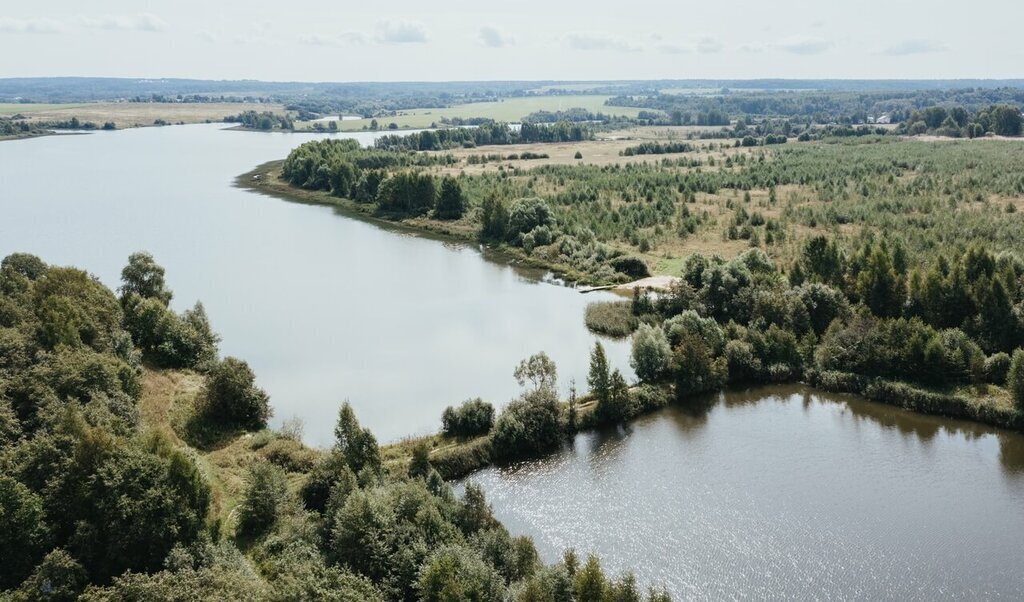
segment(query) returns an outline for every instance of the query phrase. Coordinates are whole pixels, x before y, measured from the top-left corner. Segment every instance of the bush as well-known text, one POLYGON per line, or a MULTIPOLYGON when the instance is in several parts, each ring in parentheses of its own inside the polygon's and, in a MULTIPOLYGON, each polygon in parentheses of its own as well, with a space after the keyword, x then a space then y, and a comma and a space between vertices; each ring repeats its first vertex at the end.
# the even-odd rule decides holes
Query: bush
POLYGON ((649 269, 644 261, 635 257, 624 256, 613 259, 608 263, 616 272, 624 274, 634 279, 639 279, 649 277, 650 273, 649 269))
POLYGON ((478 553, 469 548, 454 545, 440 548, 431 555, 421 568, 418 581, 419 598, 425 602, 445 602, 453 600, 501 600, 504 596, 504 581, 498 572, 482 560, 478 553))
POLYGON ((666 374, 672 355, 671 348, 663 330, 658 327, 641 324, 634 334, 632 339, 631 364, 637 376, 642 382, 651 383, 657 382, 666 374))
POLYGON ((562 442, 562 433, 560 425, 560 410, 555 392, 548 388, 542 388, 530 392, 506 406, 497 420, 492 435, 493 452, 502 459, 509 460, 521 457, 533 456, 556 448, 562 442))
POLYGON ((984 364, 985 377, 987 382, 1000 385, 1006 383, 1011 363, 1011 358, 1007 353, 999 352, 987 357, 984 364))
POLYGON ((1015 404, 1019 411, 1024 411, 1024 349, 1017 349, 1013 354, 1007 377, 1006 385, 1011 394, 1015 404))
POLYGON ((460 478, 488 465, 492 462, 492 445, 490 439, 479 439, 468 443, 437 451, 430 458, 430 465, 445 479, 455 479, 460 478))
POLYGON ((238 509, 238 530, 240 535, 254 537, 264 533, 276 523, 287 496, 287 485, 284 474, 278 467, 266 462, 255 462, 250 466, 242 499, 238 509))
POLYGON ((511 241, 523 234, 527 234, 537 227, 551 224, 553 220, 550 209, 544 200, 535 197, 518 199, 511 205, 508 216, 507 235, 511 241))
POLYGON ((268 397, 264 391, 255 386, 255 375, 245 361, 229 357, 214 364, 207 375, 202 400, 204 414, 224 426, 236 427, 254 430, 264 428, 271 414, 268 397))
POLYGON ((487 434, 493 426, 495 413, 492 405, 478 398, 463 402, 458 408, 450 407, 446 408, 442 416, 442 428, 445 436, 454 437, 470 437, 487 434))
POLYGON ((638 320, 632 313, 632 301, 598 301, 588 305, 585 312, 585 321, 587 328, 593 332, 614 337, 624 337, 629 335, 637 328, 638 320))
POLYGON ((306 447, 299 441, 278 437, 262 448, 261 453, 269 462, 289 472, 298 472, 305 473, 310 471, 315 465, 317 458, 317 453, 313 450, 306 447))

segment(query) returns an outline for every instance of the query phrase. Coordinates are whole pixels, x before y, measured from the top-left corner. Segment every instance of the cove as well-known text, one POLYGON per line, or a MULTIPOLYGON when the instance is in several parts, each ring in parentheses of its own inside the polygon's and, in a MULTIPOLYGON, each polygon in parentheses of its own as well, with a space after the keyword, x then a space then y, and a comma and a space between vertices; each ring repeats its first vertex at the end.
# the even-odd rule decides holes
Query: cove
MULTIPOLYGON (((0 143, 0 256, 19 250, 36 254, 52 264, 81 266, 114 288, 130 252, 147 249, 166 268, 168 283, 176 294, 171 306, 180 311, 201 299, 215 330, 222 335, 221 352, 247 360, 271 398, 275 425, 295 415, 304 420, 307 443, 329 445, 339 404, 348 398, 364 424, 384 442, 437 430, 444 407, 478 395, 500 407, 519 392, 511 373, 518 361, 542 349, 557 363, 563 393, 573 378, 581 386, 585 382, 589 351, 596 339, 583 325, 585 304, 611 295, 587 294, 543 281, 543 274, 488 260, 472 245, 446 243, 353 219, 328 207, 287 202, 234 187, 235 177, 267 161, 284 158, 295 145, 327 134, 224 132, 225 124, 120 130, 77 136, 53 136, 0 143)), ((612 364, 628 373, 628 341, 603 340, 612 364)), ((335 134, 371 143, 376 133, 335 134)))

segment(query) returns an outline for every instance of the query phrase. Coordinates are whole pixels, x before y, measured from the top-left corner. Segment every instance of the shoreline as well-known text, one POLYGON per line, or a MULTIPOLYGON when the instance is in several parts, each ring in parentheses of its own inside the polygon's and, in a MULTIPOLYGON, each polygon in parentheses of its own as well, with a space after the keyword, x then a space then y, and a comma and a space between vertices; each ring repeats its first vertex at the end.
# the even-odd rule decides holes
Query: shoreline
POLYGON ((326 192, 305 190, 293 186, 278 178, 283 159, 266 162, 236 177, 234 182, 236 187, 291 202, 331 207, 348 217, 369 223, 390 231, 414 235, 443 242, 464 245, 476 249, 486 260, 506 265, 525 272, 538 280, 544 281, 547 272, 564 282, 564 286, 586 292, 582 287, 593 286, 605 286, 618 287, 621 283, 610 283, 596 280, 590 275, 573 269, 568 266, 529 255, 519 249, 505 245, 495 247, 483 244, 477 239, 476 227, 468 228, 464 222, 444 222, 427 218, 410 218, 399 220, 391 220, 374 214, 372 205, 358 203, 350 199, 333 196, 326 192))

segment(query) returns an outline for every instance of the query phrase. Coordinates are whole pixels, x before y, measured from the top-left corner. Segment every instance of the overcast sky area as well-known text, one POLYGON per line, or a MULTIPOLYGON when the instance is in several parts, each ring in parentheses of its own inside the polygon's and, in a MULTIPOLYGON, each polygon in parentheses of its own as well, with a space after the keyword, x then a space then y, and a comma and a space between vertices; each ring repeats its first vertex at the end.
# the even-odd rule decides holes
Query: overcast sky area
POLYGON ((30 2, 4 2, 0 9, 0 77, 57 76, 160 77, 320 81, 681 79, 694 78, 1024 78, 1024 44, 1021 40, 1022 0, 976 0, 966 4, 947 1, 875 0, 742 0, 726 3, 684 0, 639 0, 611 3, 525 0, 503 3, 474 0, 353 2, 334 0, 291 0, 285 3, 250 0, 34 0, 30 2))

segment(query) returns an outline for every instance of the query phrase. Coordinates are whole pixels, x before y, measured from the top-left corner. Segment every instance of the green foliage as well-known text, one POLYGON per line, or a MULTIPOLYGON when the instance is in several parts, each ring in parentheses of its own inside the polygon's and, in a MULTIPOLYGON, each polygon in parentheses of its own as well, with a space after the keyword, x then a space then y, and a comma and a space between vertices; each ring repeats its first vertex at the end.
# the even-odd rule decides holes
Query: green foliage
POLYGON ((3 259, 0 263, 0 269, 9 270, 30 280, 36 280, 46 273, 48 266, 37 256, 26 253, 12 253, 3 259))
POLYGON ((342 404, 334 431, 335 437, 335 444, 334 449, 344 457, 346 462, 353 473, 358 474, 364 470, 374 474, 381 470, 381 460, 378 445, 376 439, 370 430, 360 426, 350 405, 347 401, 342 404))
POLYGON ((248 537, 257 537, 267 532, 278 520, 288 496, 285 474, 277 467, 267 462, 256 462, 250 466, 246 480, 246 484, 238 510, 238 534, 248 537))
POLYGON ((393 174, 383 181, 378 190, 376 198, 378 211, 386 215, 397 217, 406 217, 423 215, 434 209, 437 197, 436 183, 432 175, 411 171, 404 171, 393 174))
POLYGON ((644 383, 657 383, 664 377, 667 372, 672 355, 671 348, 663 329, 643 324, 642 323, 632 337, 631 364, 638 378, 644 383))
POLYGON ((79 595, 87 584, 87 575, 82 566, 69 554, 65 550, 58 548, 48 553, 42 561, 22 584, 14 596, 14 600, 40 600, 48 602, 69 602, 79 599, 79 595))
POLYGON ((431 468, 429 459, 430 447, 426 442, 421 441, 413 447, 412 456, 408 470, 408 474, 410 478, 424 478, 428 477, 431 468))
POLYGON ((485 563, 475 551, 463 546, 454 545, 440 548, 429 557, 420 571, 418 586, 420 598, 426 602, 446 602, 465 601, 484 602, 501 599, 504 595, 504 584, 502 578, 494 568, 485 563))
POLYGON ((510 209, 506 237, 513 242, 539 227, 551 225, 553 220, 549 206, 543 199, 533 197, 519 199, 513 202, 510 209))
POLYGON ((256 430, 265 427, 271 412, 268 397, 264 391, 255 385, 255 375, 245 361, 229 357, 212 365, 205 379, 204 388, 201 394, 203 412, 206 417, 223 427, 256 430))
POLYGON ((512 401, 503 409, 496 422, 491 435, 493 454, 503 460, 510 460, 522 457, 530 457, 556 448, 562 442, 562 434, 559 403, 555 391, 548 388, 540 388, 526 393, 519 399, 512 401))
POLYGON ((487 434, 493 426, 495 413, 492 405, 478 398, 465 401, 457 408, 449 406, 442 415, 442 432, 448 437, 470 437, 487 434))
POLYGON ((453 220, 460 219, 466 211, 467 207, 467 202, 458 181, 451 177, 446 177, 442 179, 439 193, 434 211, 436 218, 444 220, 453 220))
POLYGON ((0 590, 8 589, 17 585, 28 575, 45 551, 49 538, 49 531, 44 519, 42 500, 25 486, 14 479, 0 474, 0 564, 4 569, 0 577, 0 590))
POLYGON ((671 366, 675 381, 676 395, 681 398, 693 394, 716 390, 724 384, 728 376, 727 362, 722 358, 715 358, 712 351, 704 341, 695 335, 688 333, 683 335, 674 349, 671 366))
POLYGON ((1024 412, 1024 349, 1018 349, 1012 354, 1012 359, 1007 376, 1006 385, 1010 392, 1013 400, 1019 410, 1024 412))
POLYGON ((505 240, 508 234, 509 220, 509 214, 504 202, 492 195, 488 195, 481 204, 481 220, 480 239, 486 242, 500 242, 505 240))
POLYGON ((130 255, 128 263, 121 273, 122 285, 119 289, 124 299, 134 294, 144 299, 154 299, 168 306, 173 294, 166 287, 164 268, 157 264, 152 255, 146 252, 137 252, 130 255))
POLYGON ((534 391, 548 390, 554 391, 557 379, 557 368, 553 361, 543 352, 539 352, 522 361, 514 371, 514 376, 520 386, 526 387, 528 383, 532 385, 534 391))

